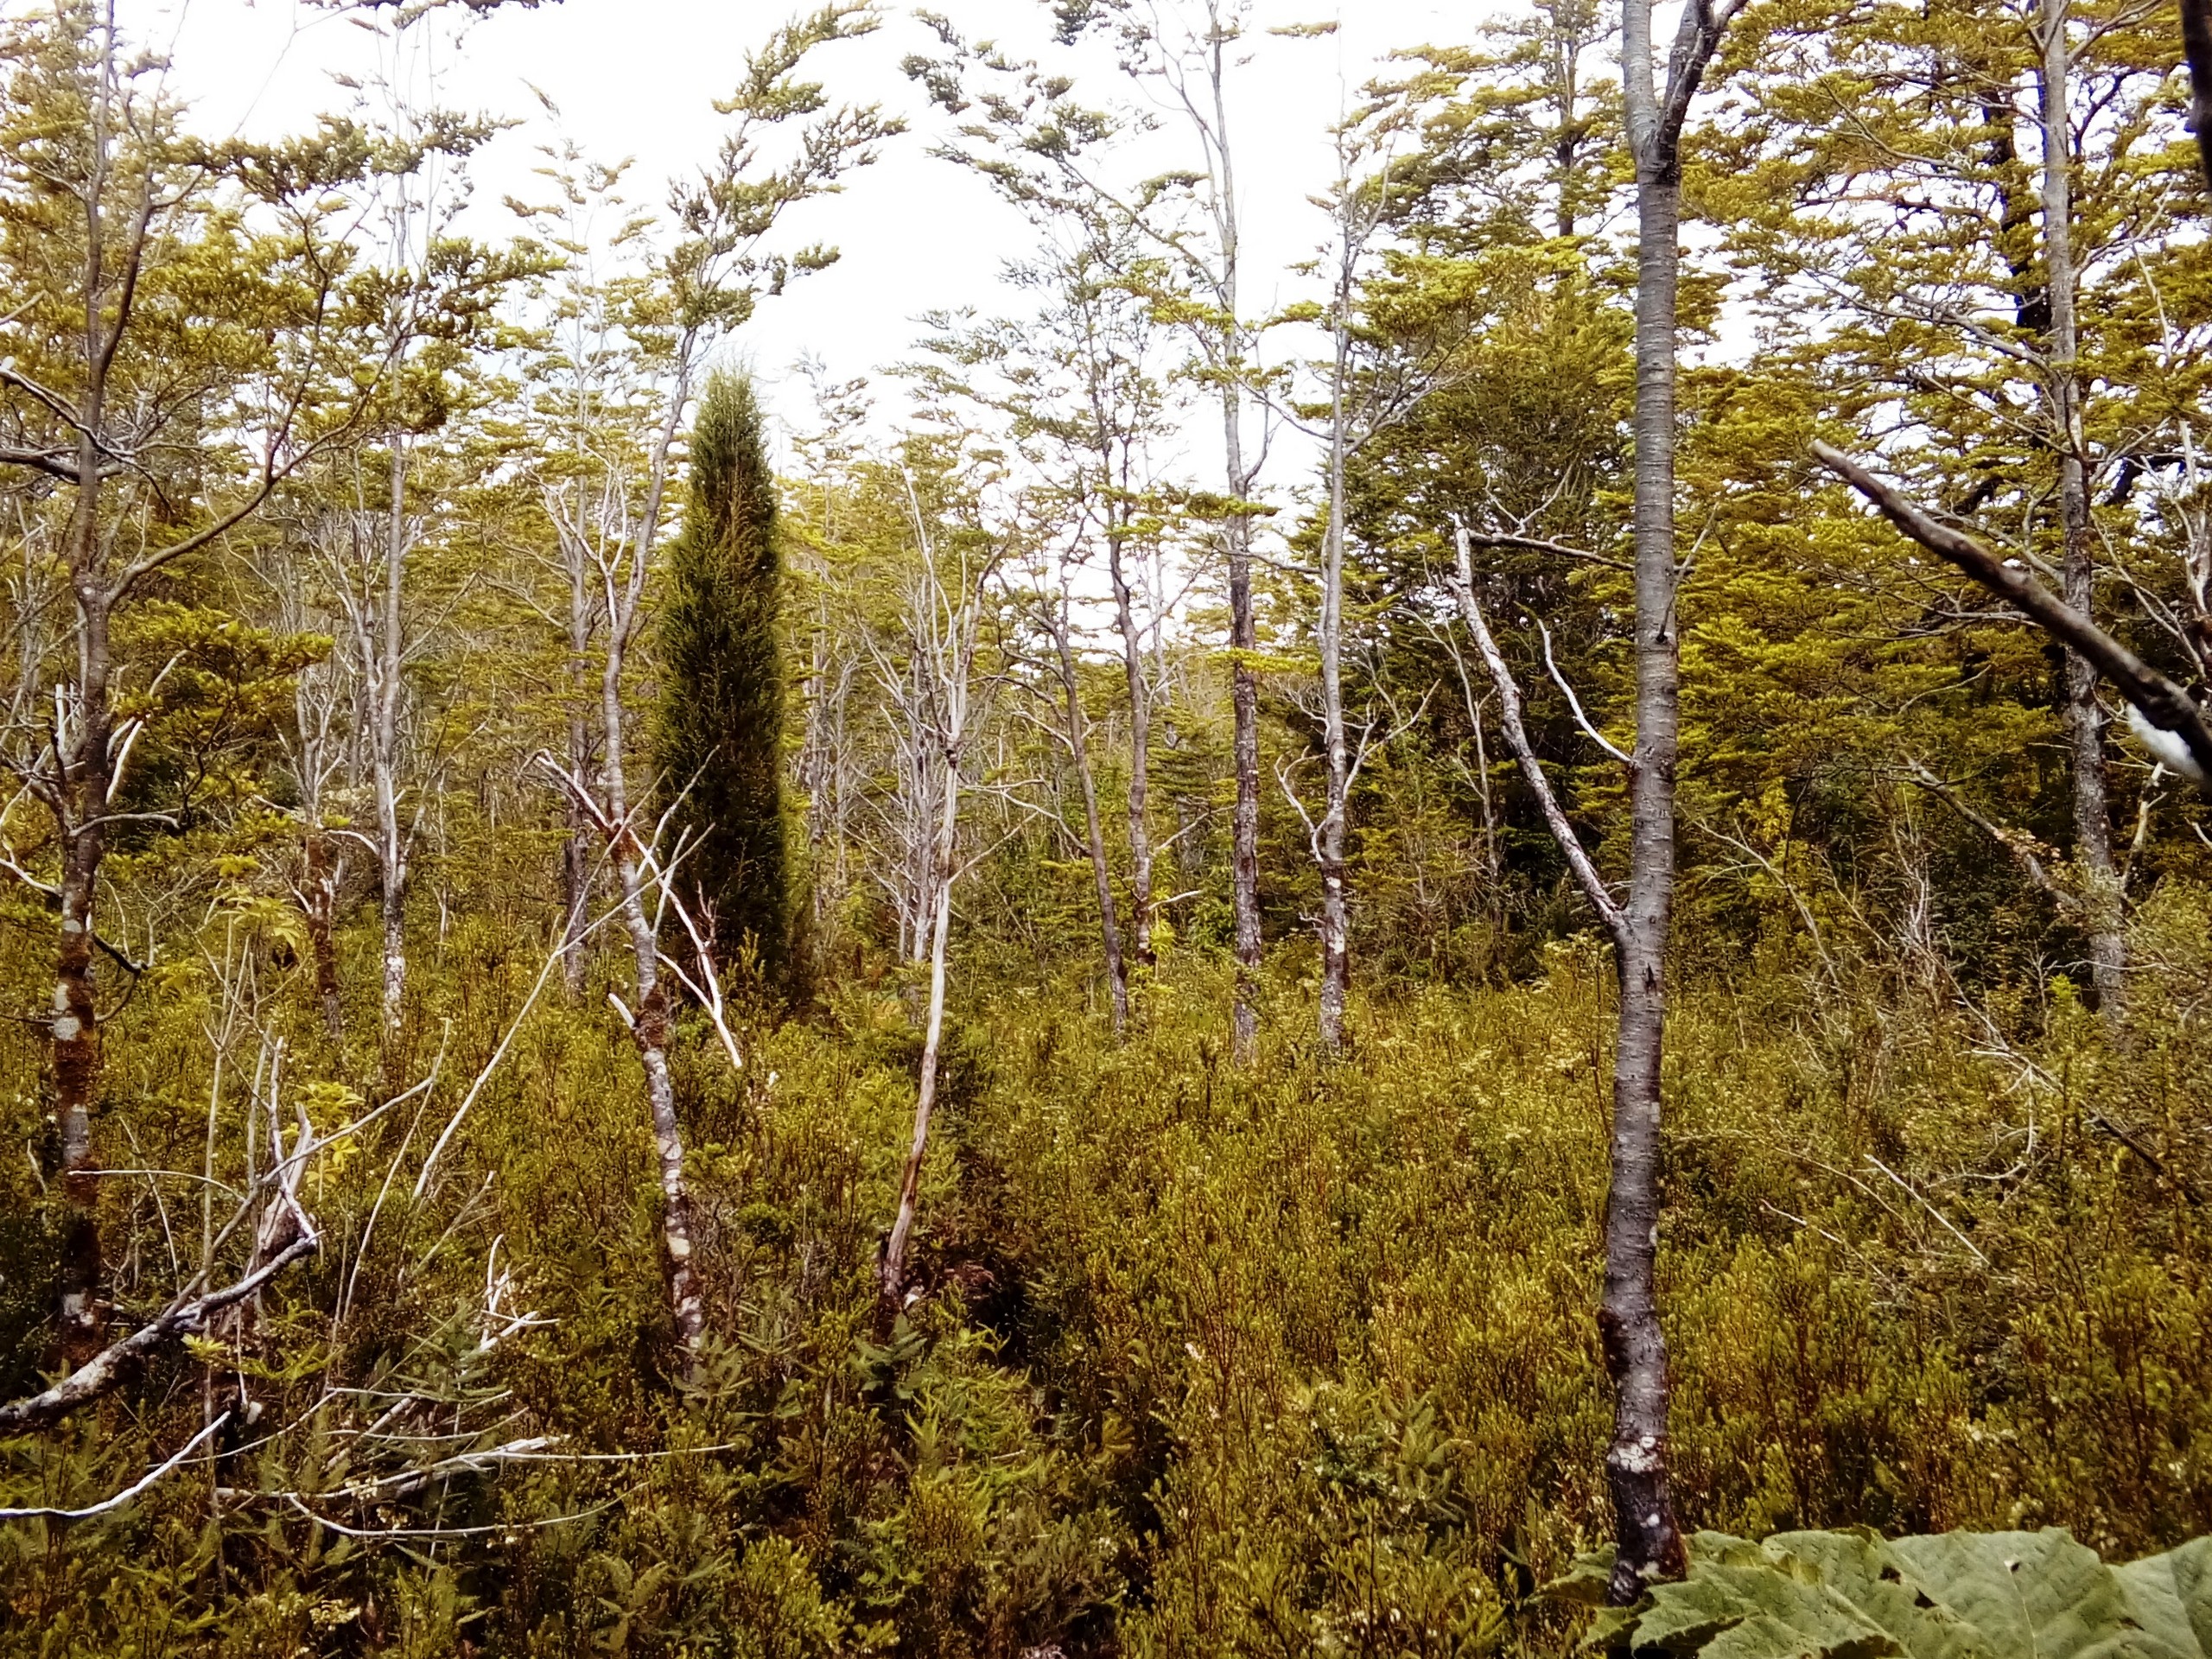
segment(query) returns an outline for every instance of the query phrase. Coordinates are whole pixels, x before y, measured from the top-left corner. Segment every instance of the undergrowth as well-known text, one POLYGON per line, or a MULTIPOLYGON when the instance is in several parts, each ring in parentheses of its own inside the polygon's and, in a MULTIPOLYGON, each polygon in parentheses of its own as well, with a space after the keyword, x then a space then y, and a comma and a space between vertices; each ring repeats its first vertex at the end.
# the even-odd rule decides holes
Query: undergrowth
MULTIPOLYGON (((480 915, 452 928, 410 1010, 404 1071, 442 1082, 317 1164, 304 1185, 325 1249, 252 1309, 54 1435, 6 1444, 3 1501, 73 1508, 113 1492, 227 1409, 210 1450, 109 1516, 0 1527, 5 1655, 1089 1655, 1466 1654, 1565 1649, 1580 1615, 1538 1591, 1611 1532, 1600 1461, 1610 1409, 1594 1334, 1612 1011, 1607 959, 1586 941, 1554 944, 1527 982, 1365 1001, 1347 1059, 1323 1061, 1289 984, 1254 1068, 1227 1061, 1224 977, 1205 952, 1170 961, 1141 988, 1136 1028, 1116 1046, 1077 985, 968 978, 922 1198, 918 1296, 892 1330, 876 1323, 873 1268, 912 1111, 916 1021, 897 980, 849 988, 818 1014, 748 1027, 741 1075, 704 1028, 687 1029, 679 1055, 715 1345, 695 1386, 677 1387, 658 1262, 657 1194, 634 1058, 609 1013, 554 998, 521 1018, 537 949, 480 915), (426 1149, 517 1018, 519 1033, 415 1198, 426 1149)), ((2143 908, 2134 949, 2145 967, 2122 1029, 2105 1033, 2057 982, 1982 1002, 1868 963, 1813 977, 1760 963, 1685 992, 1673 1017, 1662 1290, 1674 1361, 1676 1495, 1689 1523, 1740 1535, 1863 1524, 1889 1535, 2061 1526, 2113 1561, 2212 1531, 2212 1301, 2205 1290, 2207 899, 2177 887, 2143 908)), ((209 1025, 237 988, 214 954, 147 989, 115 1027, 109 1125, 147 1168, 198 1168, 212 1096, 209 1025)), ((41 1111, 35 1048, 13 1034, 0 1363, 23 1384, 42 1363, 41 1111)), ((194 1183, 110 1182, 116 1292, 126 1312, 151 1306, 201 1224, 194 1183)), ((287 1033, 285 1109, 358 1113, 367 1058, 321 1038, 305 993, 264 963, 257 1017, 287 1033)), ((236 1083, 213 1096, 226 1145, 247 1108, 236 1083)))

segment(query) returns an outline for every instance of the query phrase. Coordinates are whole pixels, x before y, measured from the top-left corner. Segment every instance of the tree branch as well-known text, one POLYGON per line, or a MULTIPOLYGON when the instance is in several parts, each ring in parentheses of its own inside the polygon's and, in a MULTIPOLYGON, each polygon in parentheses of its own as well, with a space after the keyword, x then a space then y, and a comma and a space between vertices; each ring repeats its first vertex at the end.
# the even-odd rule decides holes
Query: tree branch
POLYGON ((1626 921, 1557 800, 1528 740, 1522 719, 1520 694, 1474 596, 1469 535, 1462 528, 1458 535, 1459 571, 1454 595, 1500 696, 1500 726, 1541 809, 1546 823, 1587 898, 1618 947, 1626 948, 1626 921))
POLYGON ((79 481, 79 470, 74 461, 60 452, 31 448, 0 446, 0 465, 20 467, 41 473, 73 485, 79 481))
POLYGON ((2080 895, 2068 891, 2048 872, 2030 838, 2017 831, 2008 831, 1978 812, 1948 784, 1916 760, 1908 762, 1912 779, 2006 850, 2031 882, 2066 912, 2078 916, 2087 908, 2080 895))
POLYGON ((1537 618, 1536 622, 1541 638, 1546 667, 1550 677, 1566 697, 1579 728, 1604 751, 1625 767, 1634 768, 1634 760, 1605 738, 1589 719, 1579 697, 1556 664, 1548 627, 1537 618))
POLYGON ((1546 552, 1616 569, 1632 571, 1634 567, 1631 562, 1602 555, 1548 539, 1510 533, 1473 531, 1462 531, 1466 543, 1471 546, 1546 552))
POLYGON ((176 1453, 129 1487, 100 1503, 76 1510, 41 1507, 0 1509, 0 1522, 37 1519, 71 1522, 94 1518, 119 1509, 150 1488, 184 1461, 190 1454, 222 1428, 232 1414, 227 1410, 218 1414, 176 1453))
POLYGON ((123 1381, 132 1365, 170 1343, 201 1330, 210 1315, 250 1297, 272 1281, 288 1265, 319 1250, 321 1239, 311 1231, 297 1237, 264 1264, 224 1289, 175 1303, 140 1330, 106 1348, 67 1377, 38 1394, 0 1406, 0 1436, 19 1434, 46 1427, 67 1413, 106 1395, 123 1381))
POLYGON ((1811 448, 1815 457, 1868 499, 1904 535, 2020 609, 2049 632, 2090 662, 2152 727, 2178 738, 2207 779, 2212 779, 2212 729, 2189 694, 2178 684, 2149 665, 2024 571, 2010 566, 1969 536, 1937 522, 1904 495, 1828 445, 1816 441, 1811 448))

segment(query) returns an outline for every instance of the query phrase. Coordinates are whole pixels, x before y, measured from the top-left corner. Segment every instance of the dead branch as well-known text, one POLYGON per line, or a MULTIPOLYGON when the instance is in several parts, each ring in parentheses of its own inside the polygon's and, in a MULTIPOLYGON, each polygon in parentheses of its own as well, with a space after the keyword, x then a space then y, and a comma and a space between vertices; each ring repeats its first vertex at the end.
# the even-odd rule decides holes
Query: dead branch
POLYGON ((109 1346, 64 1379, 40 1393, 0 1406, 0 1436, 19 1434, 47 1427, 69 1412, 106 1395, 122 1382, 135 1364, 170 1344, 202 1331, 211 1315, 253 1296, 292 1263, 321 1249, 321 1239, 311 1230, 295 1238, 268 1261, 226 1288, 175 1303, 142 1329, 109 1346))
POLYGON ((2013 605, 2094 666, 2152 728, 2177 737, 2204 778, 2212 781, 2212 729, 2184 688, 2150 666, 2025 571, 2007 563, 1969 536, 1936 521, 1898 491, 1828 445, 1816 441, 1811 448, 1815 457, 1870 500, 1904 535, 2013 605))
POLYGON ((38 1519, 70 1522, 95 1518, 119 1509, 155 1485, 223 1427, 232 1414, 227 1410, 219 1414, 171 1457, 129 1487, 99 1503, 74 1510, 43 1507, 0 1509, 0 1522, 38 1519))
POLYGON ((1559 803, 1528 739, 1522 721, 1520 692, 1475 600, 1470 536, 1462 526, 1458 530, 1459 578, 1454 586, 1455 597, 1500 696, 1500 726, 1545 817, 1546 823, 1588 899, 1616 943, 1624 944, 1626 921, 1559 803))

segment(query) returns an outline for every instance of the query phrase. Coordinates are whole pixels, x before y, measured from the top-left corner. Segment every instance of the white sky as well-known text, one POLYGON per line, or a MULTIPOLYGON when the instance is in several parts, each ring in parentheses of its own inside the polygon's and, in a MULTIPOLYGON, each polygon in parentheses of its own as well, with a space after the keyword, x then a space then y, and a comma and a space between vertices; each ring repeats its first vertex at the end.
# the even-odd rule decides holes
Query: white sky
MULTIPOLYGON (((925 153, 941 119, 898 67, 902 57, 935 43, 905 7, 885 6, 886 26, 872 38, 823 50, 810 67, 838 102, 879 102, 912 128, 836 197, 808 205, 790 220, 791 247, 821 239, 842 249, 842 262, 766 302, 736 344, 772 386, 803 353, 817 356, 839 379, 869 372, 907 356, 918 314, 937 308, 1008 308, 994 289, 1001 264, 1026 251, 1023 224, 977 180, 925 153)), ((711 156, 724 123, 710 105, 735 85, 744 52, 790 13, 783 0, 755 5, 715 0, 569 0, 533 10, 511 7, 474 26, 442 79, 442 102, 527 120, 480 154, 474 167, 480 203, 546 194, 529 175, 547 132, 531 86, 560 106, 563 128, 595 159, 636 158, 626 186, 634 201, 658 207, 663 181, 711 156)), ((1356 88, 1384 52, 1425 42, 1466 41, 1499 0, 1257 0, 1252 52, 1232 112, 1249 255, 1247 292, 1255 306, 1295 291, 1286 267, 1309 255, 1325 227, 1306 197, 1328 180, 1327 131, 1347 85, 1356 88), (1268 27, 1323 21, 1340 22, 1335 39, 1300 41, 1266 36, 1268 27)), ((317 110, 344 107, 350 95, 329 76, 374 64, 374 41, 353 21, 291 0, 122 0, 122 20, 137 40, 158 47, 174 41, 175 82, 194 105, 194 125, 203 133, 270 136, 308 127, 317 110)), ((1052 54, 1042 0, 938 0, 938 5, 969 38, 997 38, 1019 57, 1052 54)), ((1102 53, 1089 57, 1079 95, 1101 102, 1130 93, 1102 53)), ((475 220, 477 235, 505 233, 512 224, 503 213, 475 220)), ((778 400, 786 418, 805 419, 795 386, 778 400)))
MULTIPOLYGON (((976 179, 926 155, 941 120, 897 62, 936 43, 905 7, 885 7, 885 26, 869 39, 823 50, 809 67, 838 102, 878 102, 912 127, 836 197, 807 206, 789 219, 791 248, 821 240, 843 250, 842 262, 766 302, 735 346, 774 384, 803 353, 818 357, 837 379, 868 373, 910 354, 914 316, 934 308, 1007 308, 993 289, 1004 262, 1024 252, 1024 225, 976 179)), ((597 159, 636 158, 625 188, 641 206, 660 206, 662 181, 709 157, 724 125, 711 100, 731 92, 745 52, 801 3, 728 4, 719 0, 566 0, 538 9, 505 8, 470 29, 442 79, 442 103, 527 122, 495 140, 473 166, 481 204, 547 194, 529 176, 547 130, 531 86, 554 99, 568 133, 597 159)), ((1491 4, 1446 4, 1432 0, 1258 0, 1252 52, 1232 113, 1255 304, 1295 290, 1284 269, 1310 253, 1325 228, 1306 196, 1328 181, 1327 132, 1345 83, 1356 88, 1390 48, 1467 39, 1491 4), (1328 20, 1341 23, 1334 41, 1268 38, 1265 28, 1328 20)), ((140 43, 173 45, 175 76, 201 133, 271 136, 309 126, 317 110, 344 107, 350 95, 328 75, 372 67, 375 42, 357 23, 295 0, 123 0, 122 21, 140 43)), ((1053 54, 1043 0, 937 0, 968 38, 1000 40, 1022 59, 1053 54)), ((1078 93, 1101 103, 1131 92, 1096 52, 1078 93)), ((778 402, 788 419, 806 416, 794 386, 778 402)), ((501 232, 503 213, 474 219, 477 234, 501 232)))

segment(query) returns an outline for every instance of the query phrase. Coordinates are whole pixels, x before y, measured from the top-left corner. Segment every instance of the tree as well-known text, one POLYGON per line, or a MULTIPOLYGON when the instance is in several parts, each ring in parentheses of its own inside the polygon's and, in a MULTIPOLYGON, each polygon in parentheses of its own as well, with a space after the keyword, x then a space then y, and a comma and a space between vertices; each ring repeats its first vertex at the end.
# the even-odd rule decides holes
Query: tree
POLYGON ((1613 938, 1619 983, 1600 1333, 1615 1395, 1615 1425, 1606 1461, 1616 1516, 1618 1545, 1608 1592, 1615 1605, 1633 1604, 1653 1579, 1681 1577, 1687 1560, 1669 1483, 1667 1353, 1657 1308, 1658 1183, 1668 944, 1676 868, 1675 804, 1680 718, 1680 567, 1675 534, 1677 345, 1682 133, 1689 108, 1723 36, 1745 0, 1685 8, 1663 83, 1655 76, 1650 0, 1627 0, 1623 25, 1624 113, 1638 198, 1634 521, 1636 734, 1632 753, 1611 750, 1627 770, 1632 815, 1628 899, 1617 903, 1554 798, 1521 725, 1516 690, 1476 601, 1468 533, 1459 531, 1459 602, 1499 693, 1505 734, 1578 880, 1613 938))
POLYGON ((958 846, 964 768, 970 764, 982 709, 976 676, 988 586, 1003 553, 1003 543, 977 525, 962 525, 944 546, 909 474, 905 480, 916 556, 901 584, 900 636, 891 646, 872 642, 877 672, 897 733, 913 833, 910 856, 926 898, 926 935, 916 938, 917 954, 929 963, 929 991, 912 1141, 902 1166, 897 1208, 879 1266, 882 1304, 887 1311, 899 1308, 906 1292, 906 1254, 918 1212, 920 1184, 938 1091, 948 983, 948 953, 953 893, 963 871, 958 846))
POLYGON ((310 140, 212 149, 186 138, 156 61, 131 56, 111 3, 78 0, 49 15, 12 21, 0 48, 9 74, 8 118, 0 130, 0 225, 13 290, 32 296, 12 313, 12 353, 0 372, 1 463, 56 481, 69 504, 54 528, 74 614, 74 644, 52 683, 60 719, 10 733, 6 766, 51 817, 58 869, 49 887, 60 921, 50 1033, 68 1217, 60 1297, 65 1352, 81 1359, 99 1345, 102 1264, 92 1126, 103 1077, 95 956, 137 969, 100 931, 96 903, 133 733, 117 715, 118 690, 136 664, 118 659, 116 618, 156 580, 247 521, 287 479, 369 417, 410 332, 372 298, 378 285, 336 244, 374 156, 368 134, 331 120, 310 140))
POLYGON ((1298 410, 1325 446, 1317 623, 1324 805, 1317 819, 1286 789, 1305 822, 1322 889, 1317 926, 1322 960, 1318 1028, 1325 1050, 1340 1052, 1350 981, 1352 910, 1349 852, 1352 792, 1383 722, 1372 705, 1353 734, 1345 696, 1347 546, 1351 532, 1350 472, 1364 448, 1452 378, 1465 366, 1456 327, 1465 312, 1450 307, 1433 312, 1427 329, 1377 327, 1363 312, 1363 293, 1376 273, 1376 244, 1398 195, 1399 144, 1419 105, 1416 88, 1372 86, 1362 108, 1344 113, 1333 130, 1335 175, 1325 194, 1313 199, 1331 214, 1331 235, 1320 262, 1328 280, 1327 298, 1312 312, 1291 312, 1326 329, 1330 356, 1318 366, 1324 397, 1298 410))
POLYGON ((781 787, 785 679, 780 635, 781 575, 777 524, 777 485, 767 455, 762 413, 750 379, 726 373, 710 377, 699 400, 689 447, 690 502, 683 531, 672 543, 660 625, 659 662, 664 677, 658 759, 664 786, 675 802, 675 824, 688 834, 686 881, 716 936, 734 950, 750 944, 771 982, 786 974, 789 918, 781 787))
MULTIPOLYGON (((670 1306, 685 1371, 696 1365, 705 1338, 705 1311, 695 1256, 684 1141, 668 1058, 674 1009, 659 936, 664 909, 682 906, 675 879, 683 848, 664 846, 661 826, 639 827, 658 791, 630 784, 628 692, 633 651, 645 631, 682 426, 709 351, 795 274, 831 264, 835 251, 816 246, 794 257, 769 251, 766 242, 791 207, 836 189, 847 169, 873 162, 880 142, 897 129, 871 108, 830 108, 820 85, 797 78, 807 58, 822 46, 870 33, 876 20, 862 5, 832 6, 779 29, 749 59, 736 93, 716 108, 735 118, 713 166, 671 189, 671 210, 681 235, 651 271, 596 283, 588 270, 577 273, 566 308, 597 337, 590 349, 557 355, 543 376, 553 386, 541 500, 566 565, 590 570, 599 592, 598 716, 603 748, 594 776, 585 779, 543 753, 539 758, 597 830, 613 872, 619 912, 632 950, 633 1004, 609 994, 639 1057, 658 1160, 670 1306), (796 156, 781 167, 761 167, 760 143, 786 123, 801 124, 796 156)), ((702 1000, 714 1004, 721 995, 705 936, 694 929, 702 1000)))
MULTIPOLYGON (((2200 185, 2172 107, 2171 35, 2150 9, 2132 5, 1951 0, 1930 9, 1775 8, 1744 49, 1745 118, 1713 137, 1738 244, 1775 276, 1764 305, 1775 322, 1774 369, 1823 388, 1823 413, 1891 449, 1916 493, 2056 570, 2070 606, 2125 629, 2126 592, 2161 587, 2126 551, 2143 488, 2173 472, 2204 382, 2209 338, 2189 294, 2196 283, 2188 226, 2200 185)), ((2113 773, 2092 667, 2071 649, 2054 654, 2049 704, 2069 756, 2063 795, 2034 804, 2055 837, 2071 840, 2073 868, 2047 887, 2086 940, 2091 995, 2116 1017, 2125 982, 2125 874, 2113 843, 2113 773)))
POLYGON ((1218 400, 1222 436, 1222 489, 1200 504, 1215 524, 1229 592, 1234 787, 1230 860, 1236 987, 1231 1017, 1234 1052, 1247 1064, 1256 1055, 1259 978, 1263 950, 1259 893, 1260 779, 1258 633, 1253 588, 1255 521, 1270 510, 1255 499, 1266 458, 1266 406, 1259 393, 1268 378, 1256 358, 1260 330, 1246 309, 1243 226, 1228 98, 1249 13, 1249 0, 1203 0, 1169 16, 1128 0, 1071 0, 1055 8, 1063 41, 1072 41, 1090 28, 1109 29, 1116 37, 1126 73, 1151 86, 1183 122, 1197 165, 1150 181, 1141 196, 1160 202, 1177 190, 1186 191, 1192 214, 1186 223, 1124 205, 1124 217, 1158 243, 1167 271, 1159 296, 1162 309, 1183 326, 1194 350, 1186 378, 1218 400))
MULTIPOLYGON (((1099 160, 1146 123, 1077 103, 1071 82, 962 41, 941 19, 935 23, 949 60, 909 59, 906 67, 950 114, 970 118, 938 153, 979 173, 1027 218, 1046 246, 1041 257, 1014 264, 1007 274, 1016 287, 1040 296, 1035 315, 932 342, 962 374, 935 373, 933 383, 1009 420, 1012 432, 1085 522, 1107 575, 1128 702, 1129 766, 1126 817, 1134 955, 1142 967, 1154 966, 1156 847, 1150 804, 1157 706, 1165 694, 1164 638, 1171 603, 1159 561, 1160 500, 1150 452, 1169 431, 1170 394, 1155 365, 1163 315, 1179 308, 1160 303, 1174 281, 1162 257, 1173 238, 1160 223, 1162 204, 1150 187, 1126 194, 1098 174, 1099 160), (999 384, 986 387, 976 370, 995 368, 999 384), (1149 581, 1140 555, 1154 552, 1149 581)), ((1124 969, 1112 965, 1118 1010, 1127 999, 1124 969)), ((1117 931, 1109 920, 1109 958, 1120 959, 1117 931)))

